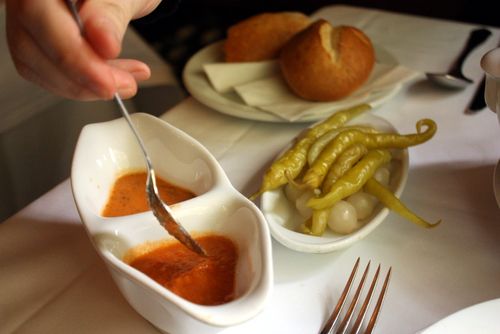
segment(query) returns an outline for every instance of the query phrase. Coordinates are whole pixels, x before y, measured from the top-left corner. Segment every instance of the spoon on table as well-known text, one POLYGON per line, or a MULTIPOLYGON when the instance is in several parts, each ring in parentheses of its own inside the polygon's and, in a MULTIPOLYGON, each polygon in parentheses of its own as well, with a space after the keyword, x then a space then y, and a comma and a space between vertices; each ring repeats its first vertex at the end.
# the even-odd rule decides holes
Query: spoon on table
POLYGON ((458 89, 462 89, 474 81, 465 76, 462 71, 463 65, 467 57, 473 50, 487 39, 492 33, 487 29, 481 28, 471 31, 471 32, 466 45, 451 68, 448 73, 427 73, 426 75, 429 80, 441 86, 458 89))
MULTIPOLYGON (((191 250, 203 256, 206 256, 206 252, 175 219, 172 214, 171 209, 163 202, 159 196, 156 181, 155 173, 150 159, 145 148, 145 145, 136 129, 124 104, 118 93, 114 93, 114 99, 133 133, 143 153, 147 167, 147 172, 146 192, 149 205, 153 213, 159 222, 167 231, 171 235, 191 250)), ((80 30, 81 35, 84 35, 83 25, 75 4, 72 0, 65 0, 80 30)))

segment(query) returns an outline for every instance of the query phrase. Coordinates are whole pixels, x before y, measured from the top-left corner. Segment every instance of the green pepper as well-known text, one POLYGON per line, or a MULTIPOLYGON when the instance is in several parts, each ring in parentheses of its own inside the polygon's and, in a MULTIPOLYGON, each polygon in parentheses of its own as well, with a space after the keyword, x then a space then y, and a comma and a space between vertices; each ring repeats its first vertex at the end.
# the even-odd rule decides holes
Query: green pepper
POLYGON ((313 210, 313 212, 311 222, 311 226, 309 234, 317 236, 319 236, 323 235, 324 231, 325 231, 330 213, 330 208, 326 208, 328 209, 318 210, 313 210))
POLYGON ((437 125, 433 120, 427 119, 423 119, 418 121, 416 126, 417 130, 416 134, 403 135, 395 134, 388 134, 384 133, 380 134, 364 133, 358 130, 348 130, 342 132, 324 148, 313 164, 306 172, 302 180, 305 185, 312 189, 318 188, 322 183, 328 171, 333 163, 342 152, 350 146, 354 144, 363 144, 369 149, 404 148, 422 143, 433 137, 437 129, 437 125), (428 127, 422 132, 422 126, 428 127))
POLYGON ((309 129, 304 135, 296 141, 295 145, 288 150, 272 164, 265 174, 259 191, 252 195, 249 199, 254 199, 264 192, 273 190, 287 183, 289 179, 295 179, 301 172, 307 161, 307 153, 309 149, 318 138, 328 131, 341 126, 346 122, 368 110, 371 109, 371 105, 363 104, 358 106, 343 110, 337 112, 322 122, 309 129))
POLYGON ((353 166, 366 154, 367 154, 368 150, 365 145, 359 144, 355 144, 347 149, 342 153, 331 167, 322 185, 322 193, 328 193, 335 182, 341 177, 353 166))
POLYGON ((409 210, 390 190, 386 188, 372 177, 365 183, 364 190, 369 193, 378 198, 378 200, 388 208, 393 211, 412 222, 420 226, 427 228, 431 228, 435 227, 441 223, 441 220, 433 224, 429 223, 409 210))
POLYGON ((307 205, 314 210, 321 210, 331 207, 340 200, 360 190, 367 181, 369 179, 373 176, 378 167, 390 161, 392 155, 386 150, 375 149, 370 151, 355 165, 350 169, 334 184, 329 192, 323 196, 319 197, 315 197, 308 200, 307 205))
POLYGON ((346 126, 336 129, 331 130, 326 133, 317 139, 311 147, 307 155, 308 165, 311 166, 324 148, 342 131, 351 130, 355 129, 364 132, 373 133, 377 133, 378 131, 372 128, 367 126, 357 125, 351 126, 346 126))

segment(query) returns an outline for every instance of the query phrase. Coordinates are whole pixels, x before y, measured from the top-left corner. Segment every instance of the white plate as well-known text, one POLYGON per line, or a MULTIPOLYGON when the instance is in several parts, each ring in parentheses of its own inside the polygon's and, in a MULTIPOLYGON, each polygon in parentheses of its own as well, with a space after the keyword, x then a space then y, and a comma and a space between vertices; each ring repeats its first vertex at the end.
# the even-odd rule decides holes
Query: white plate
MULTIPOLYGON (((222 93, 217 92, 210 83, 203 70, 203 65, 209 63, 223 62, 223 49, 222 51, 223 40, 210 45, 204 48, 191 57, 184 69, 183 74, 183 80, 186 87, 190 94, 202 103, 222 113, 237 117, 254 120, 272 122, 288 122, 277 116, 257 108, 246 105, 238 95, 233 91, 222 93)), ((401 89, 401 85, 396 85, 394 88, 381 91, 380 93, 373 94, 364 102, 376 107, 380 105, 391 98, 401 89)), ((377 61, 385 64, 396 65, 398 61, 389 53, 380 47, 375 46, 377 61)), ((333 106, 327 113, 318 115, 308 115, 295 121, 296 122, 308 122, 321 120, 336 110, 333 106)), ((339 101, 339 108, 348 108, 360 103, 358 99, 353 99, 352 104, 348 104, 349 98, 339 101)))
MULTIPOLYGON (((299 226, 302 221, 297 211, 287 199, 281 188, 271 191, 265 192, 261 197, 261 208, 269 225, 272 236, 283 245, 297 251, 311 253, 323 253, 335 251, 346 247, 360 240, 373 231, 386 217, 389 213, 389 210, 381 205, 377 206, 373 214, 367 218, 368 222, 360 229, 350 234, 346 235, 336 234, 327 229, 322 236, 313 236, 295 232, 294 229, 299 226)), ((399 167, 392 172, 391 178, 390 187, 397 197, 401 195, 407 180, 409 165, 409 161, 408 150, 397 150, 392 158, 400 161, 399 167)), ((395 128, 386 120, 372 114, 366 114, 353 120, 346 124, 359 124, 368 125, 385 132, 397 132, 395 128)))
POLYGON ((500 333, 500 323, 499 319, 500 311, 500 299, 496 299, 477 304, 459 311, 441 320, 417 334, 440 334, 444 333, 463 334, 477 333, 486 334, 495 334, 500 333))

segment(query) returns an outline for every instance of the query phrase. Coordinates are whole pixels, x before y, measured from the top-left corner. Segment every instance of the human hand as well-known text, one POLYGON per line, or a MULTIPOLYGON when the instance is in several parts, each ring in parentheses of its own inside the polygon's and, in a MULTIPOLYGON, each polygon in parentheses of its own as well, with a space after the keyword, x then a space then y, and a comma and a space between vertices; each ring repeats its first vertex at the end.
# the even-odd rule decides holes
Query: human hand
POLYGON ((85 34, 81 36, 79 28, 63 0, 6 0, 7 27, 7 38, 12 58, 19 74, 26 79, 58 95, 68 98, 83 100, 111 99, 116 91, 125 99, 134 96, 137 91, 137 82, 148 79, 150 75, 149 66, 137 60, 119 58, 123 36, 130 21, 149 14, 162 0, 89 0, 79 1, 79 13, 83 23, 85 34))

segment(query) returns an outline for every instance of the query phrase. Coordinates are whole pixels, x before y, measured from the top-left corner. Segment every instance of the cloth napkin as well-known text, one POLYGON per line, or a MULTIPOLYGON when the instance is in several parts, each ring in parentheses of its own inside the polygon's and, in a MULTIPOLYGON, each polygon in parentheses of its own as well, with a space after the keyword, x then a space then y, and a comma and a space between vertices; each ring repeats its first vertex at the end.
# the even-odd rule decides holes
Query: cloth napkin
POLYGON ((235 91, 240 98, 242 103, 273 114, 287 121, 293 122, 305 117, 321 118, 337 110, 345 108, 362 103, 370 103, 374 108, 395 94, 401 85, 417 76, 420 73, 400 65, 391 65, 376 63, 374 69, 366 83, 346 98, 332 102, 314 102, 303 99, 294 94, 289 88, 280 73, 279 67, 276 61, 264 61, 262 62, 240 63, 212 63, 203 65, 204 71, 214 89, 221 94, 235 91))

